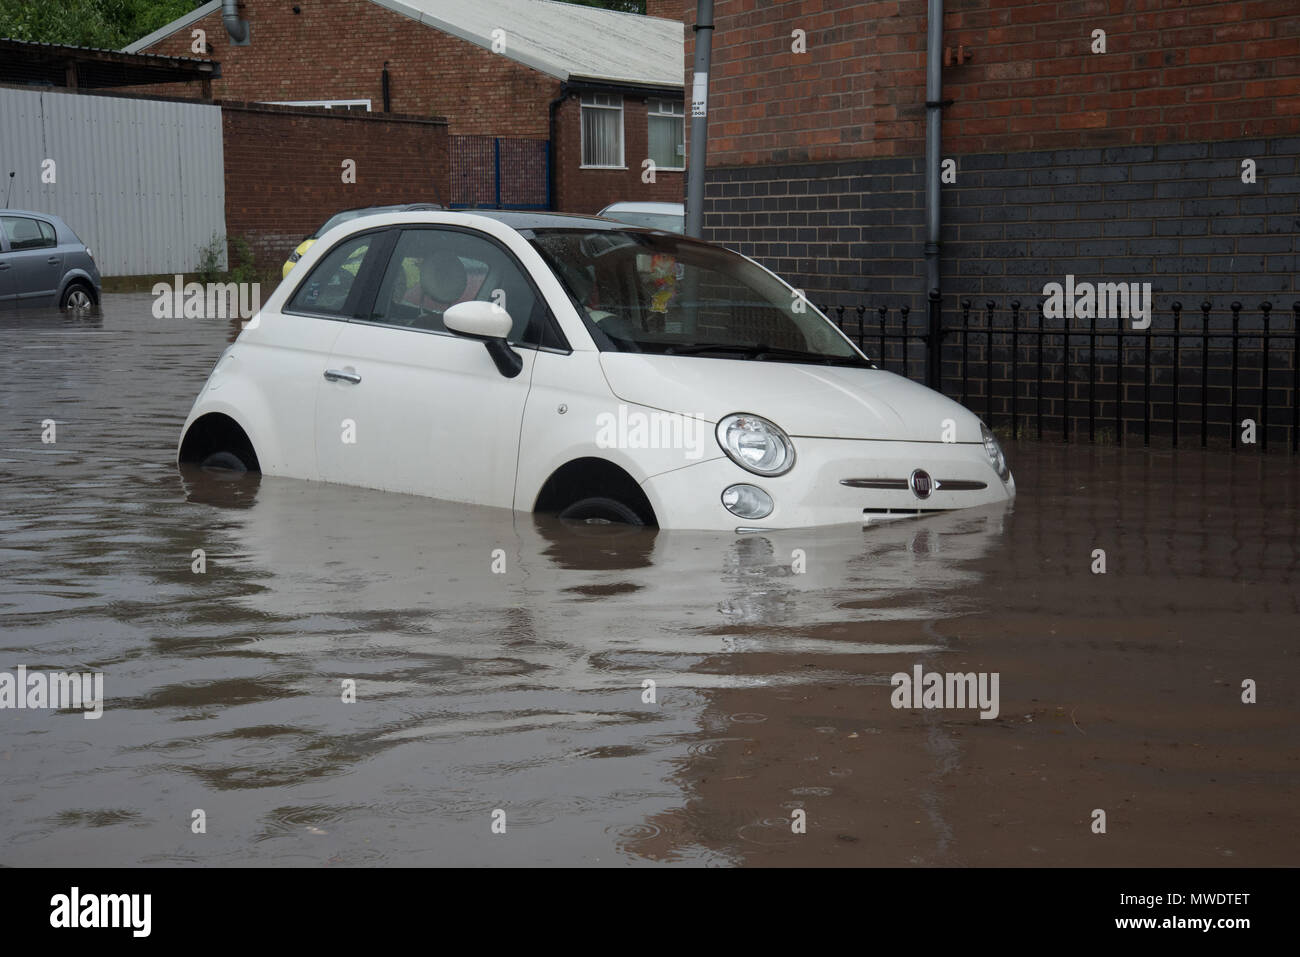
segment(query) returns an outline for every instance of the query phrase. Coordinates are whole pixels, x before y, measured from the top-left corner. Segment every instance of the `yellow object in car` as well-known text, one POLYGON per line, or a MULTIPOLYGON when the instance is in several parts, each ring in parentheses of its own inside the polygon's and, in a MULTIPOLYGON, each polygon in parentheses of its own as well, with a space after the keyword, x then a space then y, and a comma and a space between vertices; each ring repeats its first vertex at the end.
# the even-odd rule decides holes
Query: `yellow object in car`
POLYGON ((315 238, 307 238, 300 243, 282 266, 282 279, 286 277, 296 263, 300 260, 302 256, 315 242, 315 238))

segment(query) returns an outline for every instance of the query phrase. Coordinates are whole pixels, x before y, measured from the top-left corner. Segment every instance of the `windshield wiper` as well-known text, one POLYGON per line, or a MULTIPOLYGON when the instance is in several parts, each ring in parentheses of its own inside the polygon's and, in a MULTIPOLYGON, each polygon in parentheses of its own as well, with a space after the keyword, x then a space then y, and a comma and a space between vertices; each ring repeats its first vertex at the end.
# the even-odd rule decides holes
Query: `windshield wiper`
POLYGON ((856 355, 843 356, 822 354, 804 351, 771 347, 763 344, 706 343, 678 344, 665 345, 664 355, 693 355, 713 352, 737 354, 745 358, 760 361, 767 360, 805 362, 812 364, 845 365, 858 366, 869 365, 869 359, 866 363, 856 355))
POLYGON ((691 344, 665 344, 664 354, 671 355, 691 355, 709 352, 727 352, 738 353, 748 358, 753 356, 756 347, 742 344, 710 343, 693 343, 691 344))
POLYGON ((811 363, 861 365, 862 361, 855 355, 842 356, 808 352, 803 350, 794 350, 769 347, 761 344, 755 347, 753 358, 760 361, 770 358, 778 360, 803 361, 811 363))

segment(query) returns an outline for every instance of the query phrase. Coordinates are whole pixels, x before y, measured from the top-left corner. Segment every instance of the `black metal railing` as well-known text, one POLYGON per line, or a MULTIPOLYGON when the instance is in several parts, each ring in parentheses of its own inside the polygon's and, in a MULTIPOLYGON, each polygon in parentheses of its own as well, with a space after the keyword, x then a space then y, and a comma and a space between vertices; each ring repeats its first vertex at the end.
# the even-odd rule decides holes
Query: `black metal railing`
POLYGON ((935 364, 925 311, 904 306, 820 306, 881 367, 926 382, 980 414, 992 428, 1005 427, 1014 435, 1059 436, 1065 440, 1111 441, 1120 444, 1140 438, 1145 446, 1157 438, 1176 446, 1198 436, 1200 445, 1287 447, 1296 454, 1300 445, 1300 301, 1279 315, 1268 300, 1249 310, 1239 300, 1218 311, 1208 299, 1188 309, 1178 300, 1152 312, 1148 329, 1133 329, 1125 320, 1046 318, 1042 299, 1031 310, 1018 298, 1005 303, 961 299, 943 315, 935 364))

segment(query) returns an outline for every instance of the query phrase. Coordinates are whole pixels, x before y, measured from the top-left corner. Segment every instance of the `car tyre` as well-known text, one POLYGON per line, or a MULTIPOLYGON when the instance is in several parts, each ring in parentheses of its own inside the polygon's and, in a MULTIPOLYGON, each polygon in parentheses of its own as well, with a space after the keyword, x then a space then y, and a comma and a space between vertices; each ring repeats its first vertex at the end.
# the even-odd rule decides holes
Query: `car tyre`
POLYGON ((645 526, 645 521, 635 510, 623 503, 609 497, 588 497, 572 503, 559 512, 558 516, 561 520, 589 524, 620 524, 638 526, 645 526))
POLYGON ((94 306, 93 296, 88 286, 80 282, 73 282, 68 285, 61 298, 60 309, 67 312, 82 313, 91 311, 94 306))
POLYGON ((213 469, 237 472, 248 472, 248 466, 234 453, 227 451, 219 451, 210 454, 200 462, 200 467, 206 469, 213 469))

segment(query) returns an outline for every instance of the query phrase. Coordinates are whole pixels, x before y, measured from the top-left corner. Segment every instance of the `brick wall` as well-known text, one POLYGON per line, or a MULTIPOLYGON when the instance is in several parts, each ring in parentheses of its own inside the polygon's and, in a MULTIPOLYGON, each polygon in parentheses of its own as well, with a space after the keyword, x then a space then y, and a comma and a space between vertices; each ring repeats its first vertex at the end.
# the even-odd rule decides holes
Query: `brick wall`
POLYGON ((417 22, 366 0, 332 0, 328 3, 299 3, 300 14, 293 13, 294 3, 280 0, 243 0, 239 12, 252 26, 252 44, 242 47, 231 45, 218 11, 149 47, 145 52, 191 56, 192 29, 205 29, 211 58, 221 62, 223 77, 212 82, 214 98, 244 101, 277 100, 370 99, 372 110, 382 111, 382 71, 387 61, 390 77, 391 108, 394 113, 447 117, 451 133, 548 138, 547 105, 557 92, 559 81, 476 45, 417 22))
MULTIPOLYGON (((1210 293, 1279 295, 1296 291, 1296 238, 1300 233, 1300 136, 1265 139, 983 154, 959 157, 955 184, 943 186, 943 289, 954 294, 1036 296, 1044 284, 1065 275, 1148 280, 1161 297, 1210 293), (1256 162, 1256 183, 1242 183, 1242 159, 1256 162)), ((890 157, 833 163, 753 166, 710 170, 706 189, 705 236, 752 255, 820 301, 923 304, 924 189, 922 157, 890 157)))
POLYGON ((279 266, 304 236, 315 231, 327 217, 344 208, 424 200, 436 201, 449 195, 446 122, 422 117, 314 111, 228 102, 222 104, 227 236, 244 238, 251 244, 260 267, 279 266), (342 183, 343 160, 356 161, 356 184, 342 183))
MULTIPOLYGON (((291 2, 244 0, 239 9, 252 26, 252 44, 243 48, 230 44, 218 11, 149 47, 147 52, 191 56, 192 29, 205 29, 211 57, 221 63, 223 77, 211 83, 214 98, 240 101, 369 99, 373 111, 383 110, 381 70, 388 63, 392 109, 395 113, 446 117, 450 134, 550 139, 550 104, 559 94, 561 81, 365 0, 334 0, 330 4, 302 3, 296 15, 291 2)), ((618 200, 648 199, 682 201, 682 173, 658 173, 656 184, 642 184, 640 162, 645 157, 647 136, 644 98, 627 97, 625 115, 625 149, 630 168, 620 171, 580 169, 580 118, 576 98, 558 110, 554 209, 590 213, 618 200)), ((164 95, 185 95, 178 91, 159 89, 164 95)))
POLYGON ((684 12, 684 5, 689 0, 646 0, 646 16, 682 21, 684 12))
POLYGON ((684 172, 657 170, 654 183, 643 183, 641 162, 648 157, 647 101, 642 97, 623 96, 624 156, 626 168, 621 170, 581 169, 581 112, 579 95, 573 94, 557 108, 556 179, 555 209, 579 213, 593 213, 616 201, 682 202, 684 198, 684 172))
MULTIPOLYGON (((947 0, 944 45, 970 51, 969 61, 944 68, 944 97, 955 101, 944 113, 945 154, 958 154, 1284 136, 1300 132, 1300 20, 1294 0, 947 0), (1092 30, 1105 30, 1107 53, 1091 53, 1092 30)), ((924 139, 925 0, 792 0, 717 0, 711 76, 709 165, 724 166, 920 154, 924 139), (807 53, 792 52, 794 30, 804 30, 807 53)), ((691 83, 693 32, 687 29, 687 89, 691 83)), ((694 22, 695 5, 687 2, 683 11, 688 26, 694 22)))
MULTIPOLYGON (((943 69, 943 157, 954 159, 956 180, 942 185, 942 277, 946 325, 961 324, 960 300, 972 301, 971 324, 987 324, 986 301, 997 302, 995 327, 1010 328, 1009 303, 1022 302, 1020 325, 1033 325, 1044 285, 1070 275, 1091 282, 1150 282, 1156 309, 1151 334, 1130 336, 1121 355, 1111 319, 1098 321, 1094 353, 1087 318, 1069 321, 1085 335, 1048 337, 1040 389, 1035 341, 996 334, 949 337, 943 350, 943 389, 1000 424, 1009 421, 1013 394, 1019 399, 1017 425, 1041 395, 1047 435, 1089 429, 1088 398, 1098 432, 1173 434, 1176 408, 1180 435, 1199 441, 1202 401, 1210 422, 1209 442, 1228 441, 1231 423, 1273 409, 1273 439, 1293 441, 1295 340, 1232 339, 1231 302, 1242 302, 1241 330, 1262 330, 1261 301, 1273 303, 1273 333, 1295 329, 1297 238, 1300 234, 1300 7, 1277 0, 946 0, 944 44, 971 56, 943 69), (1202 301, 1211 302, 1213 337, 1173 340, 1175 300, 1183 302, 1183 329, 1200 330, 1202 301), (1096 29, 1106 31, 1106 54, 1090 52, 1096 29), (1255 183, 1241 181, 1246 159, 1254 161, 1255 183)), ((888 326, 897 331, 905 304, 914 333, 924 328, 924 4, 923 0, 788 2, 717 0, 704 235, 759 258, 824 305, 841 306, 856 335, 857 304, 868 306, 865 345, 894 369, 921 374, 925 347, 875 339, 878 305, 889 305, 888 326), (793 54, 791 31, 804 29, 808 53, 793 54)), ((687 30, 688 90, 694 38, 687 30)))

